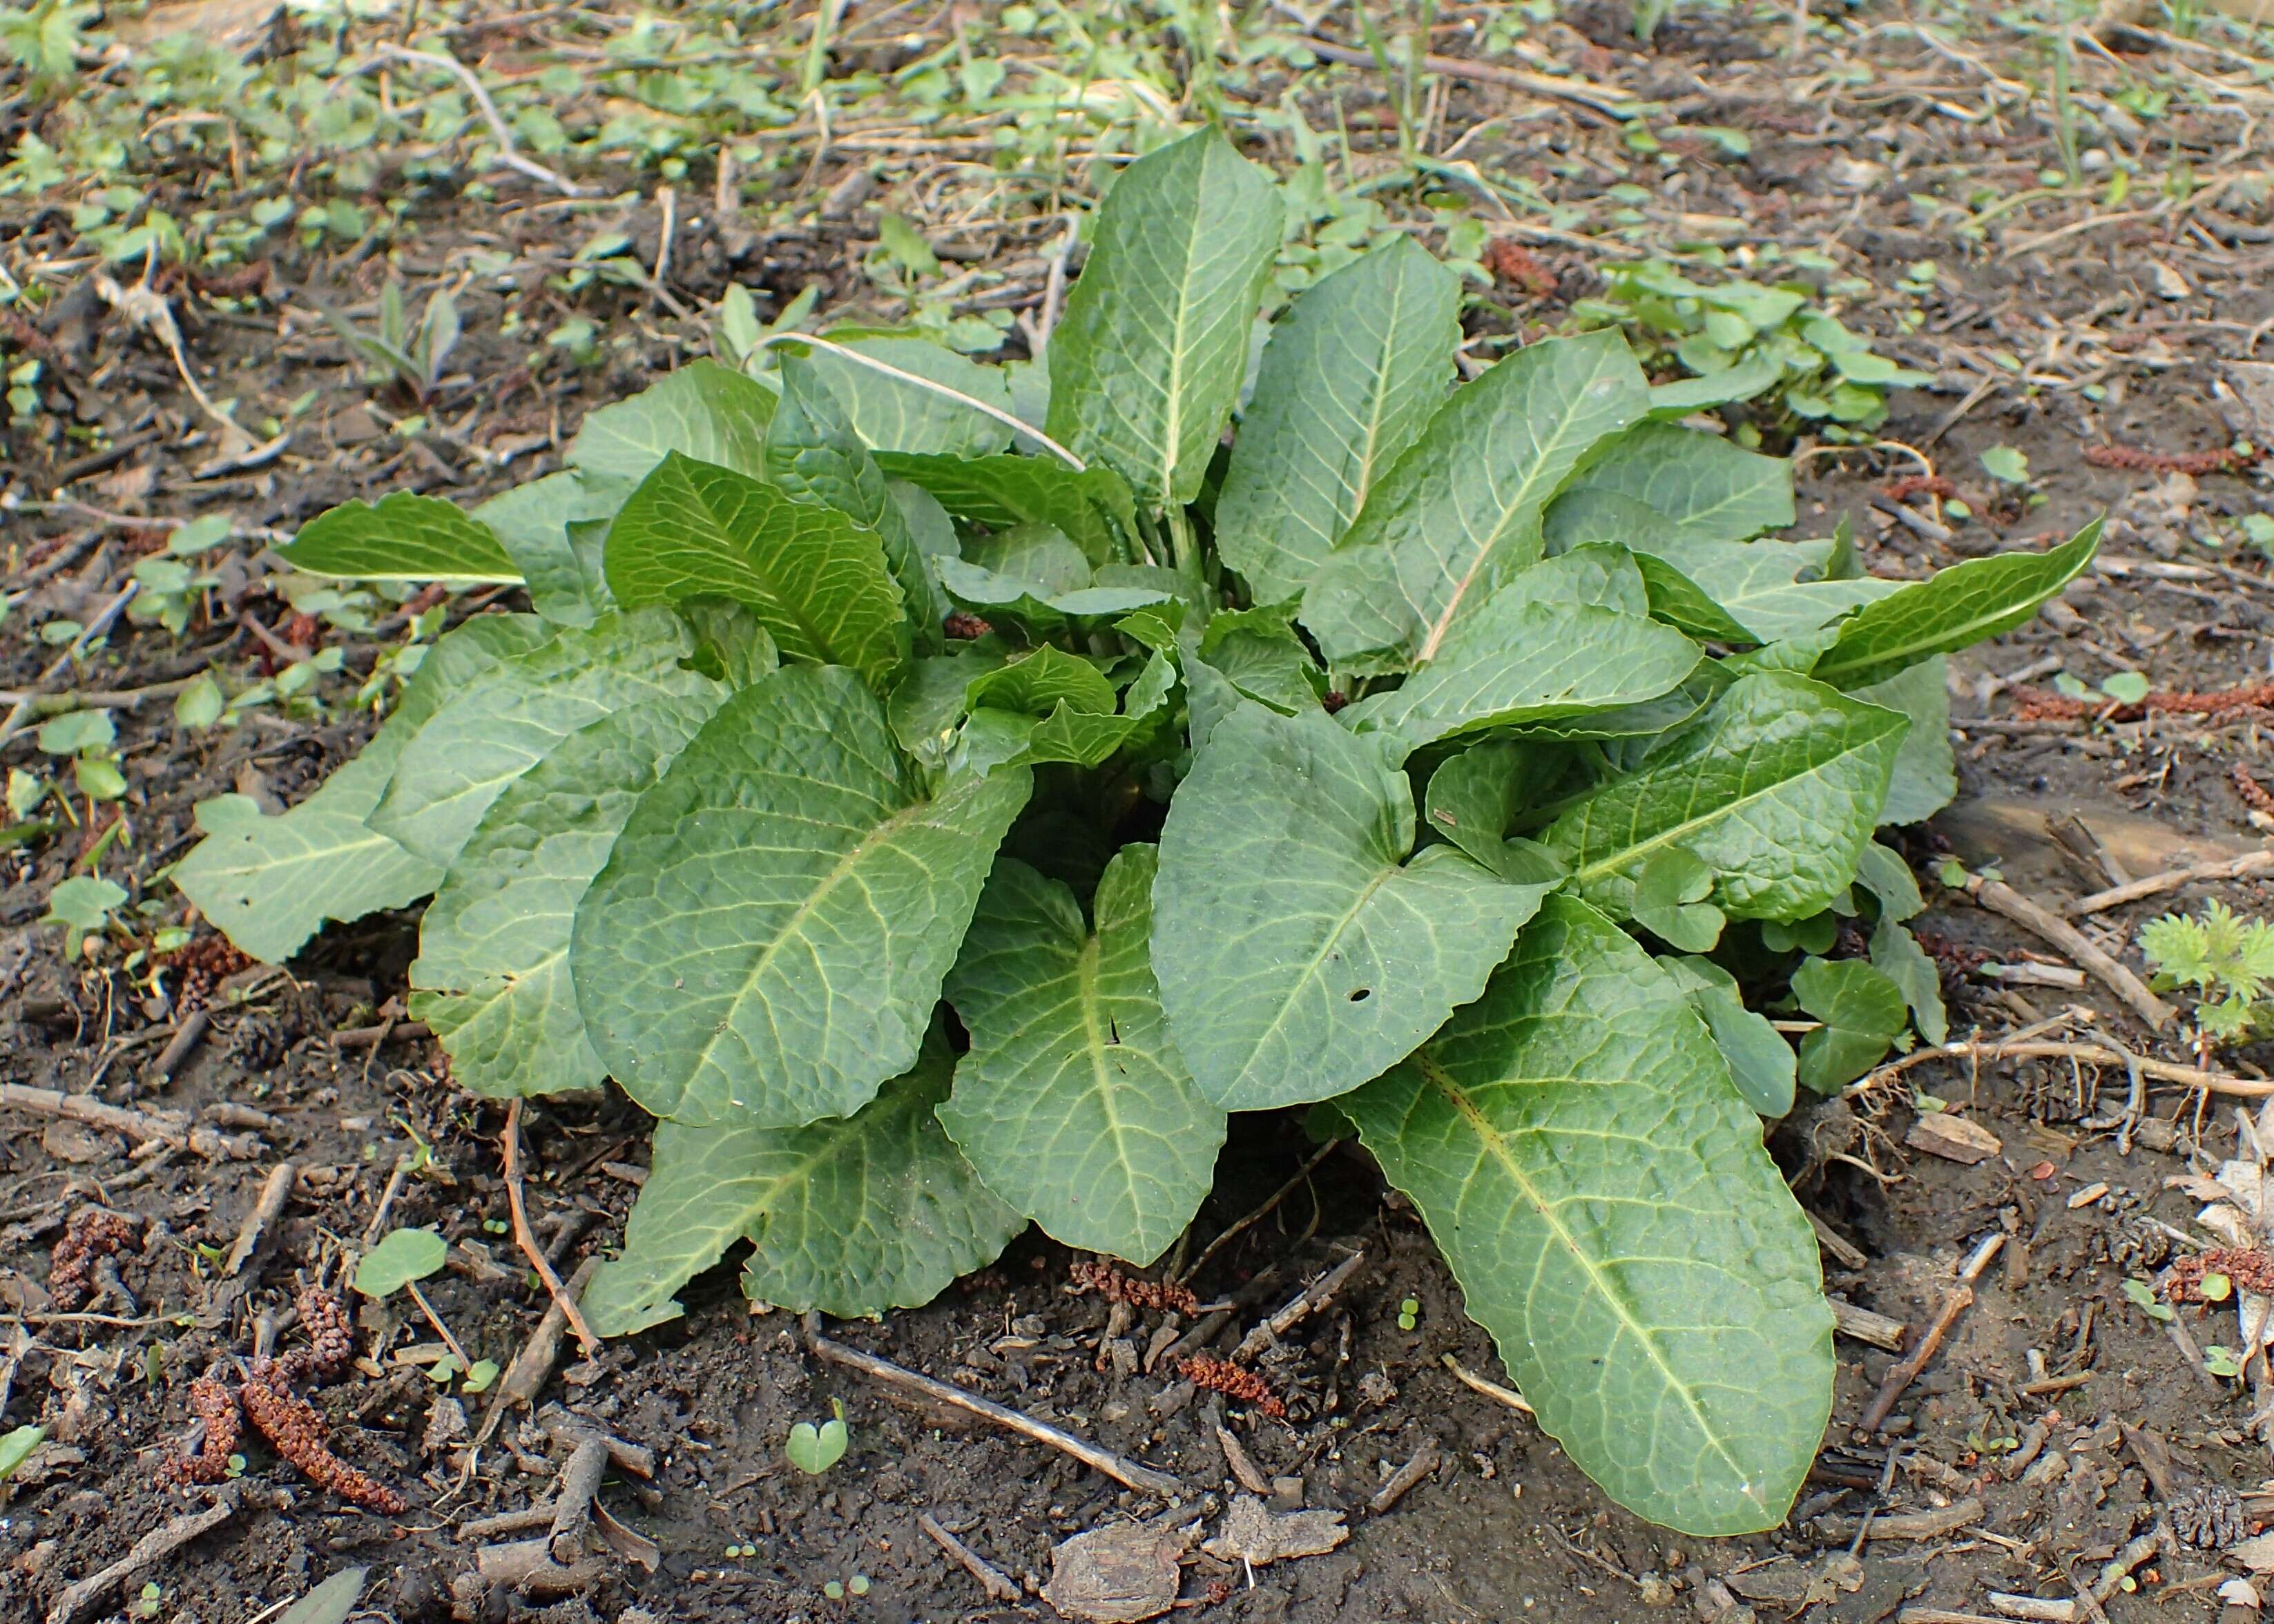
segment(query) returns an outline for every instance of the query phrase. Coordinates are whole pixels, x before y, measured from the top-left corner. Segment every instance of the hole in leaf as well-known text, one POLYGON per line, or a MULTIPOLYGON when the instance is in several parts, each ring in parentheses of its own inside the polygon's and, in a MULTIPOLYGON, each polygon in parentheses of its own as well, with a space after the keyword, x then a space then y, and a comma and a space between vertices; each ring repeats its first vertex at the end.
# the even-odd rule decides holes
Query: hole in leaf
POLYGON ((1349 1001, 1354 1003, 1360 1003, 1371 996, 1371 989, 1361 988, 1354 990, 1349 994, 1349 1001))

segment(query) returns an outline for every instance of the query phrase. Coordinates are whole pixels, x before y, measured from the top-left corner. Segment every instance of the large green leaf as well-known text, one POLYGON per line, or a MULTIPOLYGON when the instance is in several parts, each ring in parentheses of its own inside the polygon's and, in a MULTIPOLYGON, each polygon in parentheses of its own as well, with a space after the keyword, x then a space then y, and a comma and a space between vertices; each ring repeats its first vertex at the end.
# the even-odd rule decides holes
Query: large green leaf
POLYGON ((1133 502, 1126 482, 1109 468, 1093 467, 1078 472, 1053 457, 1001 455, 968 460, 939 455, 908 455, 879 451, 874 455, 887 476, 907 481, 928 492, 957 518, 998 531, 1022 523, 1046 523, 1070 538, 1093 565, 1104 564, 1123 548, 1118 525, 1133 524, 1133 502))
POLYGON ((1792 992, 1803 1009, 1823 1023, 1803 1038, 1797 1059, 1797 1079, 1818 1094, 1830 1094, 1862 1076, 1882 1059, 1908 1021, 1908 1004, 1902 988, 1886 974, 1863 960, 1810 959, 1791 977, 1792 992))
POLYGON ((1453 846, 1432 845, 1410 861, 1417 823, 1401 746, 1352 733, 1316 709, 1289 717, 1246 701, 1214 726, 1174 799, 1162 836, 1152 959, 1174 1040, 1204 1094, 1228 1109, 1266 1109, 1330 1097, 1382 1072, 1478 992, 1553 883, 1508 884, 1453 846))
POLYGON ((407 744, 452 694, 506 658, 543 643, 551 630, 534 616, 485 615, 465 621, 431 649, 388 722, 362 750, 305 801, 280 815, 266 816, 250 797, 230 793, 198 804, 196 822, 206 837, 173 870, 174 884, 239 948, 264 962, 282 963, 328 921, 350 921, 379 910, 405 906, 439 883, 442 869, 415 856, 366 823, 407 744))
POLYGON ((813 349, 801 359, 836 397, 861 442, 871 451, 978 458, 1004 451, 1011 443, 1012 429, 1001 420, 939 391, 908 380, 920 379, 1007 414, 1012 408, 1008 380, 1000 367, 982 365, 928 340, 912 336, 879 336, 841 341, 846 348, 907 375, 902 378, 824 350, 813 349))
POLYGON ((628 1094, 653 1114, 697 1122, 783 1127, 852 1113, 913 1061, 1000 840, 1031 789, 1023 769, 956 779, 929 801, 895 747, 882 705, 843 667, 790 666, 734 695, 640 801, 577 912, 570 963, 592 1045, 628 1094))
POLYGON ((1434 657, 1457 616, 1480 605, 1498 586, 1542 557, 1542 512, 1597 443, 1641 418, 1648 406, 1648 387, 1623 339, 1615 331, 1535 343, 1508 357, 1445 402, 1418 440, 1377 483, 1339 548, 1327 559, 1304 598, 1302 620, 1337 665, 1387 652, 1425 661, 1434 657))
POLYGON ((666 1120, 655 1127, 651 1171, 628 1221, 623 1253, 596 1273, 579 1304, 600 1335, 629 1335, 680 1314, 674 1293, 742 1238, 756 1247, 744 1269, 743 1288, 753 1299, 795 1312, 817 1310, 840 1317, 870 1316, 927 1303, 957 1278, 990 1262, 1026 1222, 984 1186, 942 1130, 933 1112, 947 1091, 952 1061, 944 1042, 933 1039, 911 1072, 891 1082, 857 1115, 797 1128, 762 1128, 742 1119, 700 1126, 666 1120))
POLYGON ((1935 655, 1882 681, 1853 689, 1856 697, 1906 715, 1911 725, 1896 759, 1888 795, 1879 816, 1883 823, 1901 826, 1923 822, 1954 801, 1957 789, 1954 753, 1949 733, 1950 712, 1946 658, 1935 655))
POLYGON ((588 414, 568 455, 590 487, 622 493, 636 485, 672 452, 756 477, 764 471, 764 443, 775 398, 762 384, 715 362, 700 359, 664 378, 636 396, 588 414))
POLYGON ((1392 1184, 1412 1198, 1543 1428, 1613 1497, 1641 1516, 1696 1536, 1734 1535, 1777 1526, 1813 1462, 1829 1413, 1834 1362, 1814 1236, 1762 1145, 1758 1121, 1734 1093, 1727 1068, 1678 985, 1603 916, 1576 900, 1551 898, 1487 991, 1411 1059, 1341 1102, 1392 1184))
POLYGON ((1849 688, 1877 683, 1934 654, 1951 652, 2020 626, 2034 616, 2040 605, 2088 568, 2097 549, 2103 523, 2096 519, 2067 542, 2042 553, 2010 553, 1962 562, 1867 605, 1843 626, 1840 639, 1815 667, 1819 680, 1849 688))
POLYGON ((998 860, 945 991, 972 1039, 939 1118, 988 1185, 1065 1244, 1148 1264, 1178 1237, 1209 1192, 1227 1116, 1200 1094, 1169 1038, 1148 956, 1156 850, 1133 844, 1116 855, 1096 891, 1094 934, 1070 889, 1009 858, 998 860))
POLYGON ((614 710, 659 699, 692 699, 717 693, 714 682, 681 664, 697 645, 686 623, 667 609, 610 614, 587 628, 567 628, 538 647, 509 658, 459 688, 405 748, 370 819, 371 827, 430 862, 448 867, 498 794, 570 734, 614 710))
POLYGON ((454 1080, 478 1094, 509 1096, 598 1087, 606 1073, 585 1037, 569 974, 568 956, 575 909, 636 803, 723 700, 720 691, 695 698, 651 702, 621 709, 578 730, 497 797, 460 853, 421 921, 420 955, 410 970, 411 1016, 428 1024, 452 1058, 454 1080))
POLYGON ((527 584, 533 608, 545 619, 563 625, 585 626, 614 607, 595 552, 590 554, 577 545, 580 532, 614 515, 621 492, 611 495, 589 490, 577 474, 563 470, 510 488, 474 508, 472 516, 489 526, 527 584))
POLYGON ((1143 505, 1154 510, 1187 503, 1195 498, 1246 370, 1250 333, 1264 284, 1282 239, 1283 204, 1268 177, 1238 154, 1220 132, 1209 127, 1139 159, 1118 176, 1093 223, 1091 251, 1046 351, 1051 387, 1046 429, 1055 440, 1121 474, 1143 505))
POLYGON ((1640 500, 1664 516, 1684 540, 1735 542, 1794 523, 1796 515, 1791 462, 1744 450, 1719 436, 1660 423, 1646 423, 1622 436, 1572 484, 1571 490, 1608 492, 1640 500))
POLYGON ((1460 278, 1408 237, 1401 237, 1326 277, 1298 297, 1274 327, 1233 450, 1216 510, 1216 539, 1224 560, 1247 579, 1258 603, 1297 601, 1360 510, 1374 482, 1416 439, 1449 391, 1459 335, 1460 278))
POLYGON ((1636 877, 1655 854, 1679 845, 1703 860, 1716 874, 1711 900, 1730 917, 1794 921, 1823 910, 1853 879, 1859 853, 1877 823, 1907 723, 1901 715, 1849 698, 1818 682, 1784 673, 1758 673, 1738 680, 1697 721, 1658 747, 1635 771, 1607 782, 1564 810, 1541 838, 1571 866, 1576 891, 1620 919, 1631 911, 1636 877))
POLYGON ((489 528, 448 500, 399 492, 383 497, 376 507, 358 500, 335 507, 305 526, 277 552, 292 566, 312 574, 352 580, 419 580, 464 585, 521 583, 523 575, 489 528))
POLYGON ((727 598, 752 607, 786 658, 843 665, 861 673, 875 686, 885 687, 907 658, 910 640, 901 592, 888 567, 878 532, 836 509, 798 500, 756 477, 670 453, 627 500, 607 536, 606 578, 618 601, 629 609, 699 595, 727 598))
POLYGON ((1650 620, 1592 605, 1518 598, 1503 610, 1496 598, 1458 622, 1436 655, 1394 691, 1364 700, 1342 713, 1348 725, 1401 739, 1409 749, 1469 732, 1587 715, 1651 700, 1676 688, 1698 664, 1702 651, 1679 631, 1650 620))

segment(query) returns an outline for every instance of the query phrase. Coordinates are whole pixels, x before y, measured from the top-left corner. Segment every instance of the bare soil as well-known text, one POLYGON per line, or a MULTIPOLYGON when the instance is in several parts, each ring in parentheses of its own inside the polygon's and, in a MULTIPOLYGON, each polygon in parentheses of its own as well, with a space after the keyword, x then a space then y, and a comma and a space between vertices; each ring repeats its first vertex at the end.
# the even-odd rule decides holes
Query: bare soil
MULTIPOLYGON (((856 1373, 815 1361, 789 1317, 749 1312, 727 1266, 696 1283, 683 1320, 582 1359, 571 1340, 543 1397, 658 1454, 653 1481, 612 1477, 601 1502, 661 1549, 656 1571, 614 1560, 569 1596, 479 1595, 463 1524, 546 1498, 559 1459, 525 1411, 476 1454, 409 1349, 437 1335, 402 1298, 359 1307, 359 1345, 387 1353, 314 1394, 339 1452, 410 1499, 399 1518, 348 1507, 248 1440, 234 1515, 89 1609, 106 1619, 158 1586, 148 1617, 245 1624, 346 1565, 371 1568, 362 1617, 429 1619, 965 1620, 1041 1617, 1056 1542, 1123 1517, 1214 1529, 1235 1487, 1218 1427, 1304 1506, 1347 1515, 1340 1549, 1254 1570, 1192 1558, 1179 1605, 1194 1616, 1242 1620, 1635 1620, 1668 1612, 1872 1624, 1917 1605, 1981 1612, 1990 1590, 2067 1599, 2163 1510, 2124 1426, 2158 1434, 2188 1477, 2249 1493, 2273 1473, 2247 1387, 2210 1378, 2123 1290, 2161 1262, 2201 1203, 2169 1181, 2234 1151, 2231 1102, 2152 1095, 2167 1129, 2121 1153, 2108 1126, 2127 1081, 2063 1063, 1935 1063, 1857 1100, 1803 1107, 1771 1140, 1800 1196, 1850 1253, 1826 1252, 1829 1289, 1920 1334, 1984 1237, 2008 1237, 1971 1304, 1877 1435, 1855 1425, 1895 1355, 1842 1338, 1838 1402, 1818 1470, 1786 1528, 1745 1540, 1698 1541, 1645 1526, 1609 1505, 1521 1413, 1460 1383, 1446 1363, 1505 1380, 1415 1217, 1353 1153, 1334 1152, 1191 1282, 1236 1304, 1216 1352, 1353 1250, 1359 1271, 1259 1363, 1289 1411, 1276 1421, 1145 1365, 1164 1315, 1110 1324, 1106 1303, 1068 1292, 1069 1254, 1033 1234, 930 1307, 828 1334, 1021 1409, 1176 1476, 1169 1506, 997 1429, 907 1404, 856 1373), (1969 1168, 1907 1149, 1913 1086, 1946 1100, 1997 1134, 2003 1152, 1969 1168), (785 1433, 844 1404, 851 1449, 819 1477, 784 1464, 785 1433), (917 1525, 932 1515, 1026 1592, 997 1605, 917 1525), (1855 1538, 1865 1510, 1894 1526, 1972 1498, 1980 1509, 1922 1538, 1855 1538), (1431 1447, 1441 1463, 1389 1507, 1368 1509, 1388 1477, 1431 1447), (2018 1481, 2003 1464, 2022 1439, 2039 1443, 2018 1481)), ((2087 682, 2138 666, 2165 689, 2222 689, 2268 676, 2274 583, 2257 554, 2202 546, 2267 500, 2249 473, 2192 480, 2087 465, 2088 444, 2192 452, 2227 442, 2213 372, 2271 314, 2263 224, 2221 237, 2218 213, 2106 224, 2022 254, 1952 244, 1916 220, 1909 169, 1982 157, 1982 133, 1864 83, 1788 102, 1781 36, 1675 30, 1645 52, 1597 18, 1585 29, 1588 72, 1711 102, 1711 121, 1751 135, 1750 157, 1685 162, 1678 207, 1822 247, 1883 289, 1930 257, 1944 272, 1919 332, 1897 332, 1889 298, 1848 315, 1946 387, 1900 395, 1886 435, 1931 454, 1981 515, 1939 536, 1924 500, 1896 518, 1878 487, 1912 468, 1887 455, 1812 455, 1803 480, 1805 529, 1853 520, 1871 568, 1907 575, 2115 512, 2108 553, 2145 567, 2079 583, 2061 612, 1957 661, 1962 803, 1909 839, 1931 891, 1938 853, 1953 850, 2051 906, 2107 883, 2049 835, 2047 818, 2075 813, 2133 875, 2261 846, 2231 774, 2263 763, 2261 712, 2113 724, 2030 721, 1984 682, 2056 656, 2087 682), (2038 503, 1999 498, 1977 457, 1996 444, 2027 454, 2038 503)), ((472 1357, 510 1362, 546 1308, 507 1230, 497 1109, 454 1091, 434 1046, 390 1018, 416 933, 407 914, 340 929, 213 1019, 169 1079, 148 1075, 175 1023, 121 974, 67 965, 38 916, 93 831, 0 855, 0 1081, 189 1115, 237 1139, 211 1156, 21 1109, 0 1116, 0 1421, 52 1429, 0 1500, 0 1616, 26 1619, 211 1492, 160 1486, 157 1470, 188 1432, 190 1380, 250 1357, 305 1275, 386 1225, 433 1224, 455 1246, 427 1300, 472 1357), (116 1294, 78 1313, 53 1309, 47 1262, 70 1212, 93 1202, 147 1221, 116 1294), (299 1170, 282 1221, 238 1277, 221 1265, 271 1169, 289 1157, 299 1170)), ((47 335, 86 424, 132 453, 90 470, 68 441, 22 480, 115 515, 227 507, 244 528, 290 528, 342 499, 406 487, 466 497, 553 466, 583 410, 629 392, 683 352, 622 294, 591 309, 636 341, 597 371, 528 370, 498 325, 558 300, 538 271, 478 279, 460 295, 469 339, 426 435, 399 441, 310 304, 368 299, 382 267, 315 258, 274 261, 264 294, 225 310, 189 286, 173 295, 197 364, 254 407, 317 396, 276 464, 200 482, 194 416, 163 352, 76 296, 54 310, 47 335), (519 450, 503 473, 467 455, 466 444, 519 450)), ((122 711, 135 868, 147 880, 188 847, 194 802, 235 786, 295 801, 353 752, 364 726, 276 723, 184 735, 162 701, 122 711)), ((524 1120, 534 1217, 567 1270, 614 1244, 640 1176, 644 1119, 614 1097, 545 1102, 524 1120)), ((2014 926, 1945 894, 1921 926, 1948 942, 1953 1031, 1999 1035, 2082 1003, 2130 1045, 2186 1060, 2172 1037, 2142 1034, 2104 989, 1995 984, 1965 971, 2052 955, 2014 926)), ((22 631, 41 613, 91 614, 155 532, 76 509, 15 525, 16 580, 62 547, 73 558, 0 628, 0 685, 32 685, 53 653, 22 631)), ((87 686, 129 688, 217 663, 249 674, 291 627, 258 560, 239 560, 186 639, 124 628, 87 686)), ((681 298, 713 297, 731 275, 780 301, 815 276, 854 299, 873 214, 786 240, 692 227, 673 257, 681 298)), ((1193 1234, 1195 1249, 1278 1191, 1314 1150, 1292 1116, 1242 1124, 1193 1234)), ((402 274, 439 282, 474 244, 516 254, 540 242, 543 215, 431 202, 402 274)), ((1480 162, 1578 188, 1612 130, 1564 116, 1480 132, 1480 162)), ((2116 1620, 2214 1618, 2218 1554, 2162 1553, 2105 1603, 2116 1620)), ((1544 303, 1508 292, 1507 325, 1547 324, 1595 277, 1588 248, 1534 241, 1562 283, 1544 303)), ((2263 886, 2191 888, 2107 917, 2113 949, 2147 916, 2212 895, 2263 913, 2263 886)), ((1991 166, 2046 162, 2052 134, 2023 115, 1991 166)), ((1458 85, 1450 127, 1539 105, 1458 85)), ((2236 1340, 2232 1306, 2180 1311, 2197 1346, 2236 1340)), ((661 217, 648 206, 625 216, 651 262, 661 217)), ((1888 41, 1887 80, 1923 71, 1916 50, 1888 41)), ((30 253, 62 222, 33 217, 10 245, 30 253)), ((2214 138, 2174 109, 2172 139, 2214 138)), ((381 645, 345 639, 351 669, 381 645)))

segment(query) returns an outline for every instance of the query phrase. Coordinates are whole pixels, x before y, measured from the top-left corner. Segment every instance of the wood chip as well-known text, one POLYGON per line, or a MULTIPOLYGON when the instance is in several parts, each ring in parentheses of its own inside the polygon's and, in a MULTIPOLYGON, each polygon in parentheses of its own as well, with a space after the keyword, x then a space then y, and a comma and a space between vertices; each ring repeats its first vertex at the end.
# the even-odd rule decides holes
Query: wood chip
POLYGON ((1201 1547, 1208 1554, 1226 1561, 1244 1561, 1256 1568, 1275 1560, 1321 1554, 1337 1547, 1350 1537, 1340 1511, 1310 1510, 1289 1514, 1273 1514, 1260 1499, 1242 1495, 1236 1500, 1218 1534, 1201 1547))
POLYGON ((1052 1575, 1041 1594, 1061 1615, 1097 1624, 1136 1624, 1167 1613, 1174 1606, 1180 1583, 1179 1560, 1187 1545, 1186 1538, 1147 1524, 1126 1523, 1093 1530, 1063 1542, 1053 1550, 1052 1575))
POLYGON ((1903 1321, 1857 1306, 1836 1296, 1828 1298, 1834 1311, 1835 1333, 1890 1351, 1898 1352, 1902 1349, 1907 1327, 1903 1321))
POLYGON ((1918 1116, 1906 1137, 1906 1143, 1911 1147, 1962 1165, 1972 1166, 2003 1152, 2002 1142, 1997 1136, 1969 1118, 1946 1112, 1929 1112, 1918 1116))
POLYGON ((2076 1210, 2090 1205, 2108 1194, 2111 1187, 2105 1181, 2097 1181, 2074 1192, 2065 1203, 2069 1210, 2076 1210))

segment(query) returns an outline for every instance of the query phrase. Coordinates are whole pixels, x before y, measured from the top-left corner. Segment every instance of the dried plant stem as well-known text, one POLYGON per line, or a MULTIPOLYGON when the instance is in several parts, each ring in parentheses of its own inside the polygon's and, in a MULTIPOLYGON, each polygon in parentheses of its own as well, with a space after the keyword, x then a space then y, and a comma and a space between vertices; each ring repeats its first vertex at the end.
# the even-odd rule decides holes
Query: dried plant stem
POLYGON ((508 1103, 502 1139, 503 1173, 516 1244, 545 1283, 554 1303, 576 1334, 582 1350, 587 1358, 599 1355, 601 1345, 535 1238, 527 1218, 520 1161, 519 1120, 523 1101, 517 1097, 508 1103))

